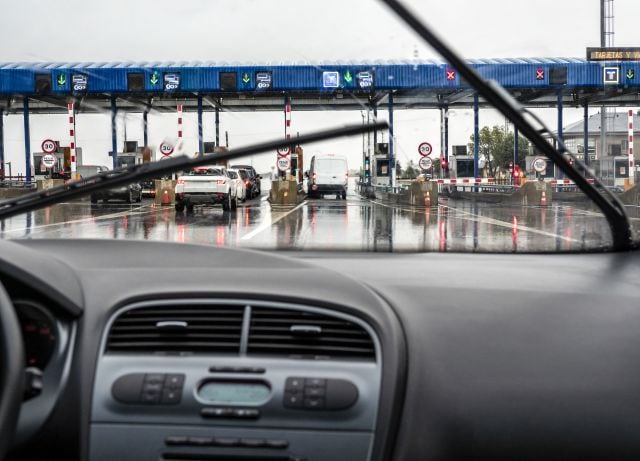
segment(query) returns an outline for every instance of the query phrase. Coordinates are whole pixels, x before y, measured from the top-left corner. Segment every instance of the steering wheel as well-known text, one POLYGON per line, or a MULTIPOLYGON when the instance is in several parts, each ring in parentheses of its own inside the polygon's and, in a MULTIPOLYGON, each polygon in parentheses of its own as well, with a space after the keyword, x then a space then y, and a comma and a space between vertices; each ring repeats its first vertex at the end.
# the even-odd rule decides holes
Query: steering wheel
POLYGON ((0 282, 0 461, 4 459, 11 445, 16 427, 24 390, 24 369, 25 355, 23 341, 20 329, 20 325, 13 305, 3 286, 0 282))

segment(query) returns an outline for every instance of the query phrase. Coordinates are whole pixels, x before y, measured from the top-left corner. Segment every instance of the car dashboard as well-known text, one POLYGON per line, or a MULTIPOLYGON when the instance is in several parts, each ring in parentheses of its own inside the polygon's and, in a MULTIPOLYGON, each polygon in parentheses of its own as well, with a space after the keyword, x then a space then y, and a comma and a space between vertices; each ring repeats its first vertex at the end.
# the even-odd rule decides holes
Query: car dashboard
POLYGON ((580 459, 637 457, 640 452, 639 395, 640 264, 636 253, 519 255, 473 254, 389 254, 317 252, 263 252, 144 241, 42 240, 1 241, 0 275, 18 314, 26 350, 26 387, 11 460, 262 460, 279 461, 459 459, 580 459))

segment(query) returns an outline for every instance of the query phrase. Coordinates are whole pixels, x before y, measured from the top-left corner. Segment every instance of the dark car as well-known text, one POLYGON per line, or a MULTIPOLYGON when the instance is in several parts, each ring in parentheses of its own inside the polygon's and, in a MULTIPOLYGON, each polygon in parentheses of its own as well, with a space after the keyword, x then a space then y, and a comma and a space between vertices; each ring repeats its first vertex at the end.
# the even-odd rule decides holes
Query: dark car
POLYGON ((243 170, 246 175, 246 178, 244 178, 245 184, 247 191, 247 198, 251 199, 255 197, 260 196, 261 192, 261 181, 262 177, 258 175, 256 171, 252 166, 248 165, 233 165, 228 168, 239 170, 242 178, 243 174, 243 170))
POLYGON ((124 200, 128 203, 141 202, 142 198, 142 186, 138 183, 134 183, 111 189, 97 191, 91 194, 91 203, 96 203, 100 200, 106 202, 112 199, 124 200))

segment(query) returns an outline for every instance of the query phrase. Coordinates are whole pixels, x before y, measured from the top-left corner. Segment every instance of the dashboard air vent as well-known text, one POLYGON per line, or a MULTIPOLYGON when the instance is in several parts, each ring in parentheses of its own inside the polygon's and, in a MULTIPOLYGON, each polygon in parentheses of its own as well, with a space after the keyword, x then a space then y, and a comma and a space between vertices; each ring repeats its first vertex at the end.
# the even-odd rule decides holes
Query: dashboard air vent
POLYGON ((248 343, 248 353, 254 355, 264 355, 294 358, 331 359, 375 359, 375 351, 374 344, 369 334, 362 326, 347 320, 322 314, 293 310, 253 307, 252 312, 248 343))
POLYGON ((238 353, 240 346, 244 306, 208 305, 181 305, 180 304, 136 308, 125 312, 116 318, 110 329, 107 340, 106 351, 112 353, 207 353, 211 352, 224 353, 238 353))

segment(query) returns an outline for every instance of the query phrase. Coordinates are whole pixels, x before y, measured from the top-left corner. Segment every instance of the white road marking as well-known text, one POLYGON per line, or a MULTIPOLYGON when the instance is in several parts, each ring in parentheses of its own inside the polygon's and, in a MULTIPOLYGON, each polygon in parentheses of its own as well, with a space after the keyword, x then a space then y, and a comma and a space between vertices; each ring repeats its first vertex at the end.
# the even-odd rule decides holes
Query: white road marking
POLYGON ((275 219, 270 219, 252 231, 242 237, 241 236, 241 240, 248 240, 252 238, 256 235, 264 231, 284 218, 295 211, 296 211, 306 204, 305 200, 302 203, 285 213, 279 216, 275 219))

